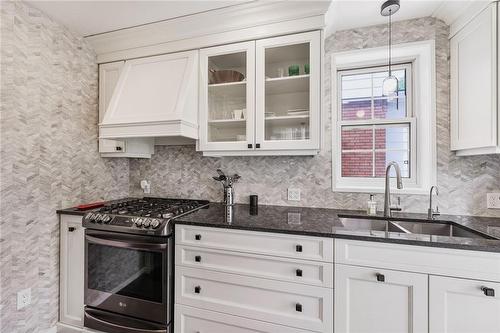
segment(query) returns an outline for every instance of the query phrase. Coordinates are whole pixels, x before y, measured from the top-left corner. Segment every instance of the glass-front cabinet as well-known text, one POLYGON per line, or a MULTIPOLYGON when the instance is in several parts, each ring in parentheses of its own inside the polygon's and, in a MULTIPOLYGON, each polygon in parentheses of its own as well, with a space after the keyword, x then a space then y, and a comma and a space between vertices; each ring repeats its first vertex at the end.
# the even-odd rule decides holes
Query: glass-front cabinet
POLYGON ((200 53, 200 135, 199 148, 206 155, 315 155, 319 150, 321 104, 320 99, 321 76, 320 31, 277 37, 204 49, 200 53))
POLYGON ((255 41, 247 42, 203 49, 200 53, 200 69, 201 73, 200 88, 200 148, 204 151, 238 151, 247 150, 254 140, 255 65, 255 41))

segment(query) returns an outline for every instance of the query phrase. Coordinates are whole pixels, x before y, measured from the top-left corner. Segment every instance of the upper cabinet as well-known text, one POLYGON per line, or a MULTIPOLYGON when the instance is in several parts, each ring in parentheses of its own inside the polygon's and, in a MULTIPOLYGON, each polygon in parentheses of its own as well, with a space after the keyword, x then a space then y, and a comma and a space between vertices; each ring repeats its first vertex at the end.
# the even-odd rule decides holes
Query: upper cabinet
POLYGON ((204 49, 200 52, 200 109, 199 149, 206 155, 316 155, 320 149, 321 81, 321 31, 310 32, 204 49))
POLYGON ((451 83, 451 149, 457 152, 458 156, 500 153, 500 120, 498 103, 497 99, 499 74, 498 69, 498 4, 495 2, 490 4, 478 14, 473 17, 450 39, 451 83))

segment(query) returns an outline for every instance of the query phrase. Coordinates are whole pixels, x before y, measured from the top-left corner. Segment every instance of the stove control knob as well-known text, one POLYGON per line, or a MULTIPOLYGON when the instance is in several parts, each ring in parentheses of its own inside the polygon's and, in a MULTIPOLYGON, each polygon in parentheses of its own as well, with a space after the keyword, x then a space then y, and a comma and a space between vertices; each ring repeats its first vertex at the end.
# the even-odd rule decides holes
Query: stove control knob
POLYGON ((151 222, 151 227, 154 229, 158 228, 160 224, 160 221, 157 219, 153 219, 151 222))
POLYGON ((89 222, 93 222, 94 218, 94 213, 89 213, 86 217, 86 218, 89 222))
POLYGON ((142 218, 138 218, 135 220, 135 224, 137 227, 141 227, 143 223, 143 219, 142 218))
POLYGON ((102 222, 107 224, 108 223, 110 222, 112 218, 108 215, 104 215, 102 218, 102 222))
POLYGON ((147 218, 145 218, 143 222, 143 226, 147 228, 149 227, 151 223, 151 219, 147 218))
POLYGON ((99 214, 96 214, 94 218, 94 222, 99 223, 103 222, 102 221, 103 215, 99 214))

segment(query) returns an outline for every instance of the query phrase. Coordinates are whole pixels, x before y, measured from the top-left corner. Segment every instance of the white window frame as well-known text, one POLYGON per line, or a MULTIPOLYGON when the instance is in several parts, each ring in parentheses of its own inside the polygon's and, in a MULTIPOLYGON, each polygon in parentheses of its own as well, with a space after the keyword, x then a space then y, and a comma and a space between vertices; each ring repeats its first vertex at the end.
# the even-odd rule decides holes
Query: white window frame
MULTIPOLYGON (((436 184, 437 174, 436 141, 436 100, 435 45, 434 40, 394 45, 392 51, 394 63, 412 63, 411 84, 412 84, 411 103, 412 115, 407 115, 411 122, 411 134, 412 146, 410 158, 414 158, 412 177, 403 179, 403 190, 394 189, 393 193, 416 194, 427 194, 429 187, 436 184)), ((331 79, 332 155, 332 189, 336 192, 347 192, 380 193, 384 191, 385 178, 341 177, 341 139, 340 134, 341 123, 339 105, 339 85, 339 72, 352 69, 381 66, 387 64, 387 47, 382 47, 335 53, 331 55, 331 79)), ((391 186, 395 189, 395 179, 391 179, 391 186)), ((384 119, 376 122, 383 123, 384 119)))

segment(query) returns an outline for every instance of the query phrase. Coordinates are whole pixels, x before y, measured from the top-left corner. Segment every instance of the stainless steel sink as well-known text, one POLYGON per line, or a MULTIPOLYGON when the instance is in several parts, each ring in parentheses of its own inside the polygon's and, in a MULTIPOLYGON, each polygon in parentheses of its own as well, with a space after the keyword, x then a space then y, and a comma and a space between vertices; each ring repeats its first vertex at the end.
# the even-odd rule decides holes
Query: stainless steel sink
POLYGON ((494 238, 479 232, 447 222, 432 221, 426 222, 407 220, 402 221, 388 220, 382 220, 367 218, 340 216, 339 221, 341 225, 337 226, 347 230, 354 230, 358 231, 362 230, 377 231, 393 232, 411 234, 416 234, 442 236, 455 237, 494 239, 494 238))

